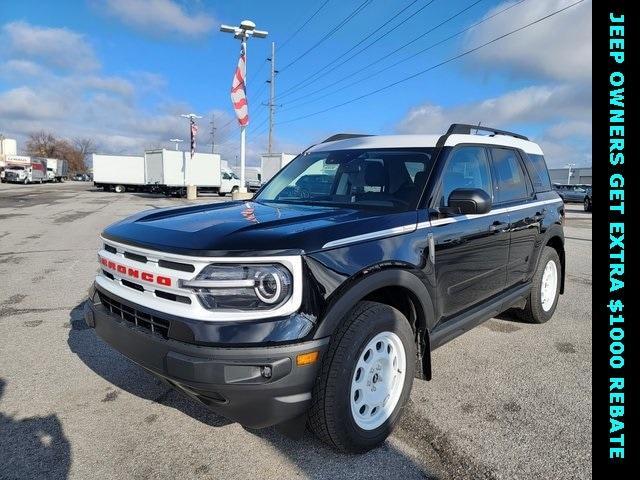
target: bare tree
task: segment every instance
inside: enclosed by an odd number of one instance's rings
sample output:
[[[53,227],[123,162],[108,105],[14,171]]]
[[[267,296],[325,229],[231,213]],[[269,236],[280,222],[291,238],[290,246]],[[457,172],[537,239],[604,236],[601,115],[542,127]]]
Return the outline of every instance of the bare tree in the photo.
[[[30,134],[26,144],[26,148],[27,154],[34,156],[51,157],[55,156],[58,141],[53,134],[42,130]]]
[[[95,151],[95,143],[90,139],[82,138],[73,140],[73,142],[63,139],[56,138],[53,134],[43,131],[31,133],[26,145],[27,154],[34,156],[38,156],[50,158],[57,158],[67,160],[70,172],[84,172],[87,170],[86,159],[87,155]]]
[[[89,138],[78,137],[73,139],[73,144],[76,149],[85,156],[95,153],[97,148],[95,142]]]

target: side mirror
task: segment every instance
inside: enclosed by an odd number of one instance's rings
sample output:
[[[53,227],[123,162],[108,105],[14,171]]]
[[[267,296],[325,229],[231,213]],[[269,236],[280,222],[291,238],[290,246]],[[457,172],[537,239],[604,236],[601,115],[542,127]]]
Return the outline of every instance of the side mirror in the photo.
[[[490,213],[492,206],[492,202],[491,198],[487,192],[478,188],[459,188],[452,191],[448,199],[449,208],[457,211],[462,214],[481,214]]]

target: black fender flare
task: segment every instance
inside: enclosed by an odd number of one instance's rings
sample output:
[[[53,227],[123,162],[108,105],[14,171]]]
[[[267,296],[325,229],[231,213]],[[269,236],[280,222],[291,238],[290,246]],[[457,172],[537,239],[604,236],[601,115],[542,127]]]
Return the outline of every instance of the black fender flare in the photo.
[[[315,339],[321,338],[332,335],[355,304],[371,293],[385,287],[403,287],[409,292],[416,308],[416,334],[420,332],[422,360],[423,378],[431,379],[431,367],[429,333],[435,322],[435,311],[431,295],[422,280],[414,273],[407,269],[388,267],[368,274],[362,273],[355,275],[343,283],[335,294],[335,298],[330,303],[314,335]],[[371,268],[364,271],[371,271]]]
[[[564,231],[561,225],[557,223],[553,223],[555,224],[551,224],[545,233],[544,240],[544,245],[547,245],[554,237],[559,238],[562,246],[562,251],[558,253],[560,258],[561,264],[561,278],[560,293],[564,293],[565,282],[566,266],[566,258],[564,245],[565,245]],[[539,254],[536,260],[536,267],[540,259],[540,255]]]

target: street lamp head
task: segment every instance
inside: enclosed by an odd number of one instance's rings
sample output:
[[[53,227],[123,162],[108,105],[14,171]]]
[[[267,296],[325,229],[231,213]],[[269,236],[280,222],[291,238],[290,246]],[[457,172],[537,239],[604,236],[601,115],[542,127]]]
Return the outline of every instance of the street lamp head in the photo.
[[[184,140],[176,138],[172,138],[174,139],[170,139],[170,142],[183,142]]]
[[[240,28],[244,30],[249,31],[255,30],[255,26],[256,27],[255,23],[249,20],[243,20],[240,24]]]
[[[220,27],[220,31],[227,33],[233,33],[236,39],[240,39],[244,41],[248,38],[252,36],[258,38],[265,38],[269,33],[265,31],[255,30],[256,26],[255,23],[249,20],[243,20],[240,25],[236,27],[223,24]]]

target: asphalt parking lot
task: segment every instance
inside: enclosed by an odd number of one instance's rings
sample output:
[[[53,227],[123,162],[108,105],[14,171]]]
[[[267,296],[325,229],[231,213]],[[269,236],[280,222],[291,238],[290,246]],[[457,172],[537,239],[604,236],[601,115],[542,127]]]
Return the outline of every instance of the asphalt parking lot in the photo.
[[[591,214],[583,213],[581,205],[569,205],[565,230],[568,269],[565,292],[553,319],[545,325],[523,324],[508,316],[491,320],[433,353],[433,381],[416,381],[401,425],[384,446],[361,456],[337,454],[307,433],[302,440],[291,440],[273,429],[252,432],[211,413],[162,384],[101,342],[82,320],[81,306],[97,267],[98,233],[107,225],[136,211],[188,202],[143,194],[114,194],[95,190],[91,183],[73,182],[47,185],[0,185],[0,478],[105,478],[223,478],[227,479],[352,478],[591,478],[591,338]],[[200,198],[198,202],[223,201],[217,197]]]

